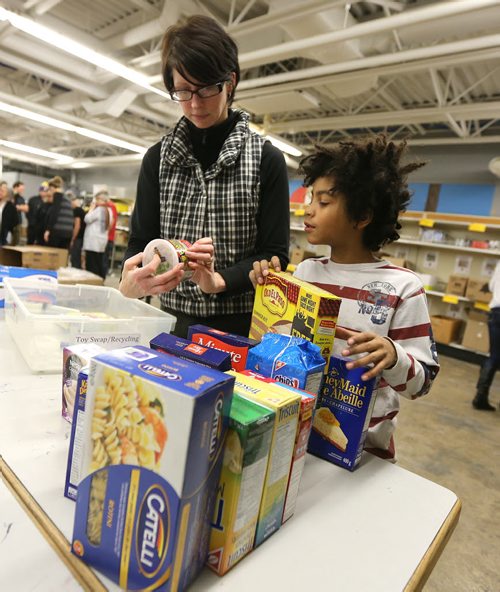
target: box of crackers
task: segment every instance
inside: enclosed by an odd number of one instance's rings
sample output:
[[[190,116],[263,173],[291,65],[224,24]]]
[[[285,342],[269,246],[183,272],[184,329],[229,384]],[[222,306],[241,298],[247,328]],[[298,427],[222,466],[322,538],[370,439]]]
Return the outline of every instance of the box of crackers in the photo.
[[[326,291],[310,283],[296,278],[285,272],[270,272],[263,285],[257,285],[251,322],[250,337],[259,340],[267,332],[281,333],[307,339],[320,347],[321,353],[327,365],[333,349],[333,344],[341,299]]]

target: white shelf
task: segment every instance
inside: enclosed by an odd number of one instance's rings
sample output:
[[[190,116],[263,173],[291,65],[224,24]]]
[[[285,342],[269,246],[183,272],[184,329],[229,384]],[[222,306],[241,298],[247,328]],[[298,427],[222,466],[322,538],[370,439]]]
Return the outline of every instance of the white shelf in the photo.
[[[467,247],[463,247],[455,245],[450,245],[441,243],[400,238],[395,244],[401,244],[412,245],[420,247],[426,247],[439,249],[465,252],[469,252],[491,256],[495,256],[500,257],[500,251],[492,249],[486,249]]]
[[[289,230],[296,231],[304,232],[304,227],[302,226],[291,225]]]
[[[476,223],[472,218],[470,222],[463,221],[445,220],[441,220],[433,218],[426,218],[424,215],[422,218],[418,218],[402,216],[399,219],[400,222],[410,222],[418,224],[423,220],[432,220],[435,226],[450,226],[460,228],[468,228],[472,224]],[[500,225],[494,224],[485,223],[486,230],[500,230]],[[479,234],[483,234],[480,231]],[[473,232],[478,232],[476,231],[470,231]],[[480,222],[481,224],[484,222]]]
[[[468,302],[472,303],[473,301],[463,296],[460,296],[439,291],[431,290],[426,290],[426,294],[430,296],[441,297],[447,296],[451,296],[456,297],[459,301]]]
[[[461,344],[453,342],[449,343],[445,343],[437,342],[438,345],[443,345],[447,346],[464,351],[470,352],[479,355],[487,357],[488,355],[486,353],[468,348],[464,346]]]

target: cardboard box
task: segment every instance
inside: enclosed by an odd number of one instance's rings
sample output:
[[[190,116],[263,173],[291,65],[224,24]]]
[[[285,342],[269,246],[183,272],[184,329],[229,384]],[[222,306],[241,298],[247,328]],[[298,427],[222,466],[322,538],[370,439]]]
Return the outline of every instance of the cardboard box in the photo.
[[[260,340],[265,333],[272,332],[301,337],[307,339],[320,347],[322,356],[327,364],[333,349],[333,344],[337,320],[341,299],[328,292],[309,283],[298,279],[284,272],[276,273],[272,272],[267,276],[264,285],[257,285],[251,322],[250,337]]]
[[[32,245],[27,246],[5,246],[0,249],[0,264],[39,269],[57,270],[61,267],[66,267],[68,260],[68,250],[50,247]]]
[[[465,294],[465,296],[471,300],[476,302],[480,302],[488,304],[491,300],[493,294],[489,291],[488,284],[488,279],[474,279],[470,278],[468,282]]]
[[[275,421],[275,413],[270,409],[241,396],[234,394],[231,407],[228,430],[224,447],[222,471],[217,491],[217,497],[211,531],[207,565],[219,575],[223,575],[253,549],[255,534],[270,451],[271,438]]]
[[[89,371],[83,440],[82,480],[79,484],[72,544],[72,552],[127,590],[186,590],[206,562],[211,523],[222,461],[222,454],[232,396],[234,377],[206,367],[143,347],[128,347],[111,351],[92,358]]]
[[[161,333],[150,340],[150,348],[169,354],[216,369],[223,372],[231,369],[231,354],[212,347],[207,347],[186,339],[167,333]]]
[[[467,287],[468,279],[464,277],[456,275],[450,275],[446,289],[446,293],[459,296],[464,296]]]
[[[70,267],[63,267],[58,269],[58,283],[69,285],[79,284],[90,285],[96,285],[101,286],[105,284],[103,278],[93,273],[86,270]]]
[[[260,508],[255,540],[255,546],[259,545],[281,527],[282,519],[298,423],[300,409],[301,397],[294,392],[284,387],[261,381],[249,376],[230,371],[235,378],[234,392],[272,409],[276,413],[274,425],[269,459]]]
[[[431,324],[434,338],[436,342],[446,344],[454,342],[458,340],[459,335],[463,322],[462,320],[440,315],[431,316]]]
[[[468,319],[462,341],[462,345],[474,351],[485,353],[489,353],[489,334],[487,322]]]
[[[300,248],[296,248],[291,250],[289,263],[293,265],[297,265],[303,261],[304,257],[304,249]]]
[[[368,381],[361,380],[361,376],[369,368],[360,367],[349,370],[345,366],[350,359],[332,355],[323,387],[318,399],[308,446],[308,451],[322,458],[349,470],[354,470],[360,461],[376,397],[375,387],[377,379],[373,378]]]
[[[382,258],[386,260],[396,267],[401,267],[412,270],[415,270],[416,267],[414,263],[404,258],[400,257],[394,257],[390,255],[383,255]]]

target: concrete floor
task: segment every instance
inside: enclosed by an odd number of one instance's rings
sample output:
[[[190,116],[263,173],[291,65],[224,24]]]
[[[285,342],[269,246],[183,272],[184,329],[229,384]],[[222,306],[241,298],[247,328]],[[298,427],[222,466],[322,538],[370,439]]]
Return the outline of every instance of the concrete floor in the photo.
[[[398,464],[455,492],[462,501],[462,509],[459,523],[424,588],[424,592],[500,592],[500,411],[488,412],[474,410],[471,405],[479,370],[479,366],[440,355],[441,370],[429,395],[417,401],[402,400],[396,437]],[[500,371],[491,389],[490,403],[498,405],[500,398]],[[107,278],[106,285],[117,287],[119,277],[116,272]],[[159,306],[158,299],[154,298],[151,304]]]
[[[396,437],[398,464],[455,492],[462,502],[462,511],[458,525],[424,588],[424,592],[500,592],[500,411],[490,412],[473,410],[471,403],[479,371],[479,366],[440,355],[441,370],[429,395],[417,401],[402,400]],[[498,406],[500,395],[500,374],[498,372],[490,393],[490,403]]]

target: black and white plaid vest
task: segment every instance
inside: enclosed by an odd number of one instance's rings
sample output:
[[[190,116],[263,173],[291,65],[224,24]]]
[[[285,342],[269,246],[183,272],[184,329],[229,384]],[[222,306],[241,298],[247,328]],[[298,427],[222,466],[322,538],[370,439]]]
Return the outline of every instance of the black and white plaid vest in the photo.
[[[212,237],[215,250],[215,270],[223,270],[254,253],[257,234],[256,222],[260,198],[260,167],[264,139],[249,129],[247,113],[241,112],[239,120],[225,141],[217,160],[204,172],[193,154],[187,122],[183,117],[174,130],[162,139],[159,174],[160,194],[160,225],[162,238],[184,239],[192,243],[203,237]],[[222,314],[246,313],[252,311],[254,292],[250,291],[242,294],[228,295],[224,293],[206,295],[191,281],[184,281],[173,291],[160,295],[162,305],[189,315],[201,317]]]

